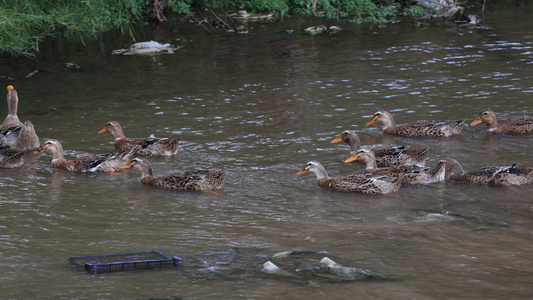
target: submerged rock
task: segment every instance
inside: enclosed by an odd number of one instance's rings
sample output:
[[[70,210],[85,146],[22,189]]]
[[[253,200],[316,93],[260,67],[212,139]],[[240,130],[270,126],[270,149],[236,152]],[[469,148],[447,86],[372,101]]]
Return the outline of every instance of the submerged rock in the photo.
[[[339,264],[332,260],[328,257],[325,257],[320,260],[320,263],[325,267],[329,274],[322,274],[318,273],[317,275],[337,280],[344,280],[353,281],[360,280],[371,277],[373,276],[367,271],[353,267],[347,267]]]
[[[133,44],[129,48],[125,49],[121,49],[113,50],[112,53],[114,55],[152,55],[165,53],[172,54],[178,49],[178,47],[174,47],[170,44],[161,44],[157,42],[153,41],[147,42],[141,42]]]
[[[474,15],[468,15],[464,14],[464,7],[457,6],[457,0],[418,0],[417,5],[425,9],[428,13],[427,18],[439,18],[449,20],[455,22],[458,26],[463,27],[476,27],[481,22],[480,18]]]
[[[367,279],[384,279],[385,277],[374,274],[366,270],[340,264],[328,257],[326,251],[301,251],[297,250],[272,253],[263,249],[256,249],[237,248],[224,251],[203,253],[182,259],[181,264],[181,270],[192,276],[203,278],[223,278],[237,280],[254,277],[276,278],[306,283],[312,282],[314,284],[321,281],[336,282],[349,282]]]
[[[457,18],[462,12],[461,8],[459,8],[453,0],[418,0],[417,5],[431,12],[432,18],[445,18],[453,20]]]
[[[505,223],[497,221],[489,221],[478,218],[479,217],[461,215],[461,214],[454,213],[444,210],[413,210],[412,213],[413,217],[420,221],[447,221],[454,222],[463,226],[467,229],[472,230],[487,230],[491,229],[506,228],[510,226]]]
[[[265,261],[267,262],[263,263],[263,267],[262,271],[266,273],[278,276],[282,276],[295,278],[298,277],[297,275],[288,271],[280,269],[279,267],[270,261]]]

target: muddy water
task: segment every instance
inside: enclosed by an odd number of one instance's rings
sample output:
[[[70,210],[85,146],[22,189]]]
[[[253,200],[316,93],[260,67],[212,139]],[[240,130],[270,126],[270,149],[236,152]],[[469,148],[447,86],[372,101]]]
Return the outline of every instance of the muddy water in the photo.
[[[487,165],[519,164],[533,166],[532,136],[490,136],[482,126],[466,127],[461,136],[445,139],[423,139],[383,136],[379,128],[363,126],[376,110],[390,110],[399,123],[424,119],[466,119],[469,124],[483,108],[492,108],[502,120],[521,115],[532,115],[533,34],[525,18],[492,18],[492,30],[465,30],[442,24],[395,24],[383,29],[357,28],[345,23],[341,34],[309,36],[301,32],[313,22],[253,25],[248,35],[210,35],[200,29],[169,23],[161,32],[145,31],[143,37],[182,45],[174,55],[147,57],[110,56],[111,51],[130,42],[116,33],[85,47],[66,43],[43,46],[43,54],[35,60],[1,59],[4,85],[14,84],[21,98],[19,117],[33,121],[41,139],[60,139],[69,157],[89,153],[102,153],[112,149],[112,136],[96,134],[110,120],[120,121],[127,136],[181,136],[179,157],[152,159],[156,174],[197,168],[228,170],[225,188],[216,194],[163,191],[140,185],[138,171],[129,170],[115,174],[76,174],[50,169],[50,154],[26,155],[27,168],[1,171],[0,263],[3,267],[1,295],[6,299],[132,299],[155,298],[214,299],[415,299],[529,298],[533,295],[531,263],[533,216],[532,186],[497,188],[447,182],[425,186],[404,187],[394,195],[376,196],[334,192],[318,188],[313,175],[294,176],[308,160],[319,160],[333,177],[363,171],[362,165],[342,163],[349,151],[348,145],[328,143],[344,129],[355,129],[366,147],[377,148],[391,144],[430,148],[427,165],[435,165],[441,157],[454,157],[468,170]],[[154,250],[180,257],[235,248],[274,252],[292,250],[322,250],[346,264],[384,274],[389,280],[350,283],[312,282],[237,272],[215,275],[205,271],[167,270],[90,275],[67,264],[71,256]],[[281,33],[288,28],[297,30],[291,35]],[[74,62],[80,69],[65,66]]]

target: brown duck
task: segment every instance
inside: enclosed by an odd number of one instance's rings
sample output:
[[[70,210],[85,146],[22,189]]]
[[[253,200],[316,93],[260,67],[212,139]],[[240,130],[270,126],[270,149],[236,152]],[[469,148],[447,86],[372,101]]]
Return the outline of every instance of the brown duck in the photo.
[[[439,162],[435,168],[431,168],[422,166],[404,166],[380,168],[377,167],[375,156],[373,152],[367,149],[360,149],[349,157],[345,162],[358,161],[366,165],[366,173],[377,175],[402,176],[402,182],[406,184],[425,184],[443,181],[445,180],[445,166],[444,162]]]
[[[8,95],[7,93],[8,114],[5,120],[0,125],[0,134],[6,137],[5,142],[14,150],[23,152],[30,150],[36,150],[39,146],[39,139],[35,132],[33,124],[29,121],[22,123],[19,119],[17,114],[18,108],[18,96],[17,92],[12,85],[7,86]]]
[[[465,172],[457,160],[450,158],[446,158],[440,161],[445,162],[446,167],[446,171],[450,173],[449,179],[452,181],[458,181],[499,186],[504,186],[521,185],[533,183],[533,168],[529,167],[519,167],[515,164],[508,166],[492,166],[484,167],[474,171],[469,171]]]
[[[156,187],[168,189],[187,190],[193,191],[212,190],[220,189],[223,185],[225,180],[226,172],[220,171],[215,171],[211,172],[206,170],[201,170],[190,172],[177,173],[155,177],[153,175],[153,170],[149,161],[144,158],[134,158],[128,163],[120,167],[120,169],[125,169],[136,168],[142,172],[141,184],[151,185]]]
[[[47,151],[52,153],[52,167],[55,168],[79,172],[112,172],[118,169],[122,165],[128,162],[133,153],[132,151],[125,153],[111,153],[99,155],[84,156],[73,160],[67,160],[64,158],[62,145],[56,140],[50,140],[43,143],[35,153],[36,155]]]
[[[399,146],[395,147],[390,147],[382,149],[374,150],[374,153],[376,157],[376,162],[378,167],[393,167],[403,165],[424,165],[426,157],[429,147],[421,149],[409,149],[404,146]],[[347,143],[351,148],[350,155],[356,152],[360,149],[360,140],[357,134],[353,131],[349,130],[345,130],[336,138],[330,141],[330,143],[337,143],[343,141]]]
[[[147,138],[133,139],[128,139],[124,134],[121,125],[115,121],[109,121],[103,129],[98,132],[98,134],[109,132],[114,136],[115,140],[114,144],[115,148],[121,152],[129,152],[134,148],[136,149],[135,154],[143,156],[170,156],[178,154],[178,144],[180,139],[157,138],[152,136]]]
[[[401,179],[397,176],[377,176],[357,175],[353,175],[346,177],[330,177],[324,167],[318,161],[309,161],[296,175],[307,174],[308,172],[315,173],[317,177],[317,185],[323,187],[329,188],[337,191],[346,192],[356,192],[368,194],[387,194],[397,192],[401,185]]]
[[[533,133],[533,118],[526,116],[521,117],[512,119],[498,126],[498,121],[494,111],[488,110],[480,113],[476,119],[469,126],[475,126],[481,123],[485,123],[489,132],[495,134],[526,134]]]
[[[421,120],[409,123],[396,125],[393,117],[388,111],[377,111],[366,125],[367,127],[377,122],[383,126],[383,132],[387,134],[408,137],[447,137],[460,134],[462,130],[465,120],[455,120],[437,121]]]

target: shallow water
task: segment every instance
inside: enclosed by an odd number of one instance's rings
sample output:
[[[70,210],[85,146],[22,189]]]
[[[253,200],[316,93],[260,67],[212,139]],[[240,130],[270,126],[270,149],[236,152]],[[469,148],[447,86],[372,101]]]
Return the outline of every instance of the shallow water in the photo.
[[[141,185],[139,171],[129,170],[114,174],[75,174],[50,168],[50,154],[26,155],[27,168],[0,171],[0,229],[3,299],[106,299],[155,298],[218,299],[222,298],[279,299],[370,298],[381,299],[525,299],[533,296],[531,263],[533,216],[532,186],[496,188],[448,182],[423,186],[404,187],[394,195],[378,196],[335,192],[317,188],[314,175],[294,176],[309,160],[319,160],[333,177],[363,171],[363,165],[342,163],[350,151],[346,144],[329,144],[343,129],[354,129],[367,147],[376,148],[391,144],[430,148],[426,165],[435,165],[441,157],[455,157],[467,171],[486,165],[519,164],[532,167],[531,136],[490,136],[482,125],[465,127],[461,136],[444,139],[424,139],[383,136],[379,128],[363,126],[376,110],[390,110],[398,123],[427,119],[466,119],[469,124],[483,108],[492,108],[501,120],[523,115],[532,115],[533,34],[526,17],[510,19],[494,16],[488,20],[492,30],[468,30],[437,23],[393,24],[383,29],[360,28],[344,23],[341,34],[309,36],[302,32],[312,21],[278,24],[253,24],[248,35],[222,34],[209,35],[201,29],[169,22],[161,32],[146,30],[143,37],[182,45],[174,55],[143,57],[110,56],[111,51],[131,42],[115,33],[85,47],[66,43],[43,45],[43,53],[36,59],[0,59],[4,85],[13,84],[20,96],[19,118],[32,120],[41,139],[60,139],[69,157],[89,153],[103,153],[112,149],[112,135],[96,133],[110,120],[120,121],[128,137],[160,136],[181,137],[179,157],[151,159],[157,175],[177,170],[212,169],[228,170],[224,189],[216,193],[194,193],[159,190]],[[322,250],[346,264],[383,274],[391,280],[338,283],[326,282],[310,283],[248,273],[217,275],[175,269],[90,275],[67,264],[70,256],[154,250],[180,257],[235,248],[258,249],[273,253],[295,249]],[[289,36],[281,32],[289,27],[297,30]],[[81,69],[67,68],[66,63],[76,63]]]

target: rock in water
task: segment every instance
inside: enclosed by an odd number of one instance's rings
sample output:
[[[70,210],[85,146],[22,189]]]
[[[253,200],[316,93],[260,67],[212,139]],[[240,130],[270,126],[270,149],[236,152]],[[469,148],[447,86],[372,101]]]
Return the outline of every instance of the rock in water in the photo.
[[[338,264],[329,258],[325,257],[320,260],[321,264],[327,267],[329,271],[333,276],[332,278],[339,279],[343,279],[351,281],[359,280],[373,276],[364,270],[352,267],[348,267]],[[328,275],[324,277],[329,277]]]

